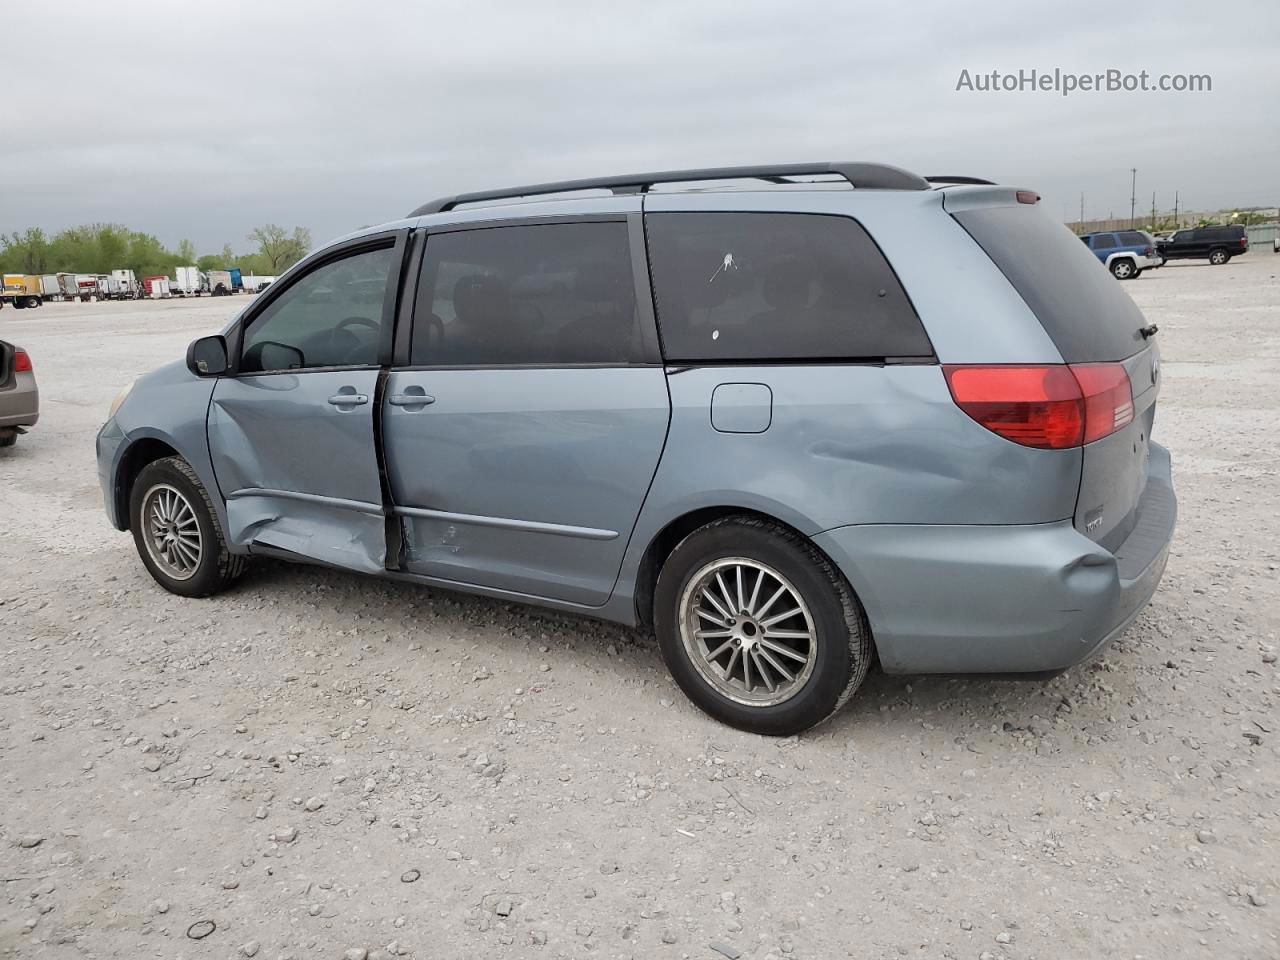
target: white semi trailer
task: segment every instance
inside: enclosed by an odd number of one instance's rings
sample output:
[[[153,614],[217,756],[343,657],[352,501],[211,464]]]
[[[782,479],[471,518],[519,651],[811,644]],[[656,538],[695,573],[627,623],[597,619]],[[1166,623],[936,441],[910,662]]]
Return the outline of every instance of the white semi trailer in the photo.
[[[198,268],[194,266],[175,267],[175,278],[170,284],[171,293],[182,296],[199,296],[207,287]]]

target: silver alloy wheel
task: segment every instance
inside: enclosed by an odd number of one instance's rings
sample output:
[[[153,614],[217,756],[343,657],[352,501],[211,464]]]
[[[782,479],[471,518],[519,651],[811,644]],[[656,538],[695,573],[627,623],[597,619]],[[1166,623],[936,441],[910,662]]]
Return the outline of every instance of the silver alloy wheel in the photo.
[[[753,559],[732,556],[708,563],[694,574],[682,594],[679,607],[679,627],[684,648],[695,669],[718,693],[740,704],[763,707],[777,705],[798,694],[811,677],[817,657],[817,633],[811,613],[797,588],[774,568]]]
[[[150,557],[166,575],[176,580],[186,580],[194,575],[199,566],[202,555],[202,536],[194,510],[184,494],[172,485],[161,483],[149,488],[143,498],[140,514],[144,525],[143,536]]]
[[[1116,263],[1113,271],[1117,278],[1124,279],[1128,278],[1132,272],[1132,264],[1127,260],[1121,260]]]

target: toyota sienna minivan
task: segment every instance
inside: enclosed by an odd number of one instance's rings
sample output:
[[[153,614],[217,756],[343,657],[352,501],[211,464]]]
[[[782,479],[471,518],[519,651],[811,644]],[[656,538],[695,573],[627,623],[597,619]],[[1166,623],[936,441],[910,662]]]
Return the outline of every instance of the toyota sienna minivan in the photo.
[[[875,657],[887,673],[1050,675],[1083,661],[1128,627],[1152,596],[1164,569],[1176,512],[1168,452],[1150,438],[1161,380],[1155,329],[1086,247],[1041,208],[1036,193],[965,177],[924,178],[888,165],[845,163],[694,170],[554,183],[450,197],[422,205],[403,220],[355,233],[305,258],[245,308],[221,334],[196,340],[182,359],[141,377],[116,400],[96,444],[109,520],[132,534],[144,566],[167,591],[202,598],[228,587],[253,556],[282,558],[571,611],[654,631],[674,679],[703,711],[742,729],[786,736],[831,717],[858,687]]]

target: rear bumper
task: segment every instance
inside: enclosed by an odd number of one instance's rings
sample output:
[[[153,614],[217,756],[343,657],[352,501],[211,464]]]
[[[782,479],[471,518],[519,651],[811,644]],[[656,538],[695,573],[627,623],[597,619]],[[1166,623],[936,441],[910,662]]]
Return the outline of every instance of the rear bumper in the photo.
[[[25,410],[19,409],[12,411],[6,408],[0,408],[0,428],[7,428],[21,426],[26,427],[35,425],[39,419],[39,415],[36,409]]]
[[[1127,628],[1150,600],[1163,574],[1177,515],[1168,451],[1152,443],[1148,483],[1139,504],[1136,525],[1127,539],[1112,554],[1077,531],[1070,520],[1047,524],[998,526],[870,525],[835,528],[813,538],[841,568],[864,604],[884,670],[891,673],[995,674],[1048,673],[1064,670],[1090,657]]]
[[[21,426],[34,426],[39,418],[39,391],[32,373],[24,371],[14,375],[15,381],[11,386],[0,392],[0,427],[7,428]]]

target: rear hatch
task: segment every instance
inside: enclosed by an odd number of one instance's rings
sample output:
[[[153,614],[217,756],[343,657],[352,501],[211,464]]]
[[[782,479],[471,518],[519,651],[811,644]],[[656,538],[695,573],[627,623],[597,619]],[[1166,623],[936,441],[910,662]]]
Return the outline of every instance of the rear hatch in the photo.
[[[1115,551],[1134,527],[1138,503],[1146,486],[1149,442],[1159,387],[1159,362],[1154,340],[1143,336],[1146,319],[1120,285],[1070,230],[1044,213],[1038,204],[1012,203],[959,210],[952,215],[987,253],[1034,313],[1068,365],[1122,362],[1132,388],[1133,421],[1115,432],[1083,447],[1081,484],[1074,519],[1076,529],[1107,549]]]

